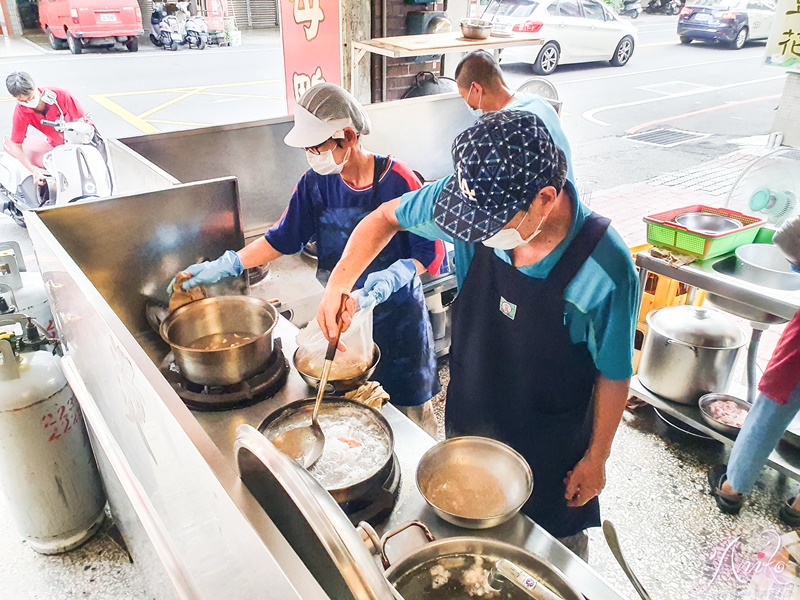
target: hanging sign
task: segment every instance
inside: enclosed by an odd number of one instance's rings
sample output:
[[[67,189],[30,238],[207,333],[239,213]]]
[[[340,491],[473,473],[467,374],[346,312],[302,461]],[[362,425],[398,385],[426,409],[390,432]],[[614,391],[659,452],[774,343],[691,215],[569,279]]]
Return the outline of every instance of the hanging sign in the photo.
[[[800,69],[800,0],[778,0],[775,16],[766,48],[765,64],[790,69]]]
[[[305,91],[317,83],[326,82],[342,85],[342,48],[340,7],[339,0],[280,0],[281,29],[288,114],[293,114],[296,102]]]

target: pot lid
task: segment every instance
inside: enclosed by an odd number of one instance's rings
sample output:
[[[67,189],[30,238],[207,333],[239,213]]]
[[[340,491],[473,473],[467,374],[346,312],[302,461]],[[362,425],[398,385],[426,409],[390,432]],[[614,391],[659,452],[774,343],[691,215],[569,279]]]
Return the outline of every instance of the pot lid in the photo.
[[[338,600],[379,600],[400,598],[379,567],[361,537],[329,493],[304,469],[283,454],[254,427],[244,424],[237,428],[235,451],[241,479],[330,598]]]
[[[733,319],[722,312],[711,308],[688,305],[665,307],[648,313],[647,318],[648,326],[663,336],[700,347],[730,349],[739,348],[746,343],[746,335]]]

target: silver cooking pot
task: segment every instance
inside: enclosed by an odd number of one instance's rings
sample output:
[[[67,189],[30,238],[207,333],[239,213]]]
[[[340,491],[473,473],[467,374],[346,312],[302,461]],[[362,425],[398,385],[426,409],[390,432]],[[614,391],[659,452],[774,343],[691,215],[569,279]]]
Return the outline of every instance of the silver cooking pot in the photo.
[[[221,296],[199,300],[186,305],[169,314],[160,324],[159,333],[170,346],[182,375],[191,382],[203,385],[217,386],[237,384],[259,373],[269,361],[273,352],[273,332],[278,320],[277,309],[264,300],[248,296]],[[192,344],[207,336],[225,333],[242,333],[253,337],[249,341],[236,346],[210,350],[191,348]]]
[[[372,527],[363,522],[356,528],[372,554],[379,557],[385,569],[385,576],[403,598],[411,600],[430,596],[432,576],[430,570],[444,560],[465,558],[469,561],[478,556],[492,562],[504,559],[516,565],[565,600],[583,600],[584,596],[570,583],[561,571],[545,560],[519,547],[488,538],[468,537],[454,537],[436,541],[428,528],[421,521],[411,521],[385,533],[380,539]],[[389,539],[412,527],[421,529],[429,543],[413,550],[391,564],[386,554],[386,546]],[[544,594],[530,595],[517,591],[513,598],[548,597]],[[462,588],[451,595],[454,600],[466,596]],[[513,584],[504,584],[504,598],[506,590],[514,590]],[[445,589],[440,589],[437,598],[445,597]]]
[[[666,399],[684,404],[696,405],[701,396],[708,393],[726,393],[733,375],[733,367],[740,348],[748,342],[745,333],[734,320],[720,311],[705,307],[687,306],[671,306],[652,311],[646,317],[648,330],[643,343],[638,373],[639,381],[651,392]]]
[[[320,408],[320,415],[331,414],[345,410],[357,410],[366,418],[378,425],[383,442],[384,454],[377,463],[377,467],[357,481],[348,485],[340,485],[326,486],[326,491],[340,504],[359,499],[384,483],[391,472],[393,464],[394,442],[393,432],[389,423],[380,411],[345,398],[334,396],[324,396]],[[292,402],[276,410],[266,417],[258,429],[268,439],[272,440],[275,436],[275,431],[289,419],[298,422],[310,421],[316,398],[309,398]]]

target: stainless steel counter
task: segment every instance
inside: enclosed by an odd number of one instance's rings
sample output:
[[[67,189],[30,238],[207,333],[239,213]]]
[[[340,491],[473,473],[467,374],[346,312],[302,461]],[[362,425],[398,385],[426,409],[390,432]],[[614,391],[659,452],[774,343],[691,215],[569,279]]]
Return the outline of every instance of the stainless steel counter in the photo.
[[[679,268],[672,267],[665,261],[653,257],[646,251],[636,254],[635,261],[640,268],[640,282],[646,279],[647,271],[666,276],[689,285],[751,306],[789,320],[800,310],[800,290],[790,291],[778,290],[753,284],[731,275],[732,269],[731,260],[735,261],[735,257],[731,255],[726,257],[695,262]],[[643,288],[640,284],[640,295]]]
[[[624,598],[598,574],[545,531],[524,515],[519,515],[505,524],[492,529],[480,531],[462,529],[440,520],[428,507],[415,485],[415,470],[420,458],[436,441],[392,406],[387,404],[382,412],[389,421],[395,434],[395,450],[401,466],[401,488],[396,505],[387,522],[378,528],[380,534],[387,528],[416,519],[425,522],[437,538],[470,535],[475,535],[497,539],[526,548],[545,558],[562,570],[589,600],[612,600]],[[256,428],[269,413],[286,403],[313,395],[311,389],[302,380],[293,368],[285,387],[273,398],[245,409],[215,413],[192,413],[232,468],[237,469],[234,444],[237,427],[245,422]],[[414,531],[410,531],[391,541],[388,548],[390,558],[396,558],[421,542]],[[297,329],[283,318],[276,329],[275,335],[281,338],[285,355],[290,358],[296,348],[295,339]]]

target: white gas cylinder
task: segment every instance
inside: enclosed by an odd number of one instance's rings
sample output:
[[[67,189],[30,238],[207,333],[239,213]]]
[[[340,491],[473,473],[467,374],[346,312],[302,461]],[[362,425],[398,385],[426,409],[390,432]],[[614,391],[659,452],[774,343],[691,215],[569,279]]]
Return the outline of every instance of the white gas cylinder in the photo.
[[[31,317],[38,323],[47,330],[49,336],[54,337],[56,333],[53,319],[44,283],[40,272],[27,271],[20,247],[16,242],[1,242],[0,247],[0,285],[8,286],[11,292],[5,300],[14,307],[12,312],[25,314]],[[0,296],[8,291],[4,288],[0,288]]]
[[[85,542],[98,530],[104,519],[105,497],[79,406],[59,367],[59,359],[47,350],[23,351],[16,354],[11,342],[4,338],[0,343],[3,363],[0,367],[0,491],[4,496],[18,531],[35,551],[45,554],[65,552]]]

